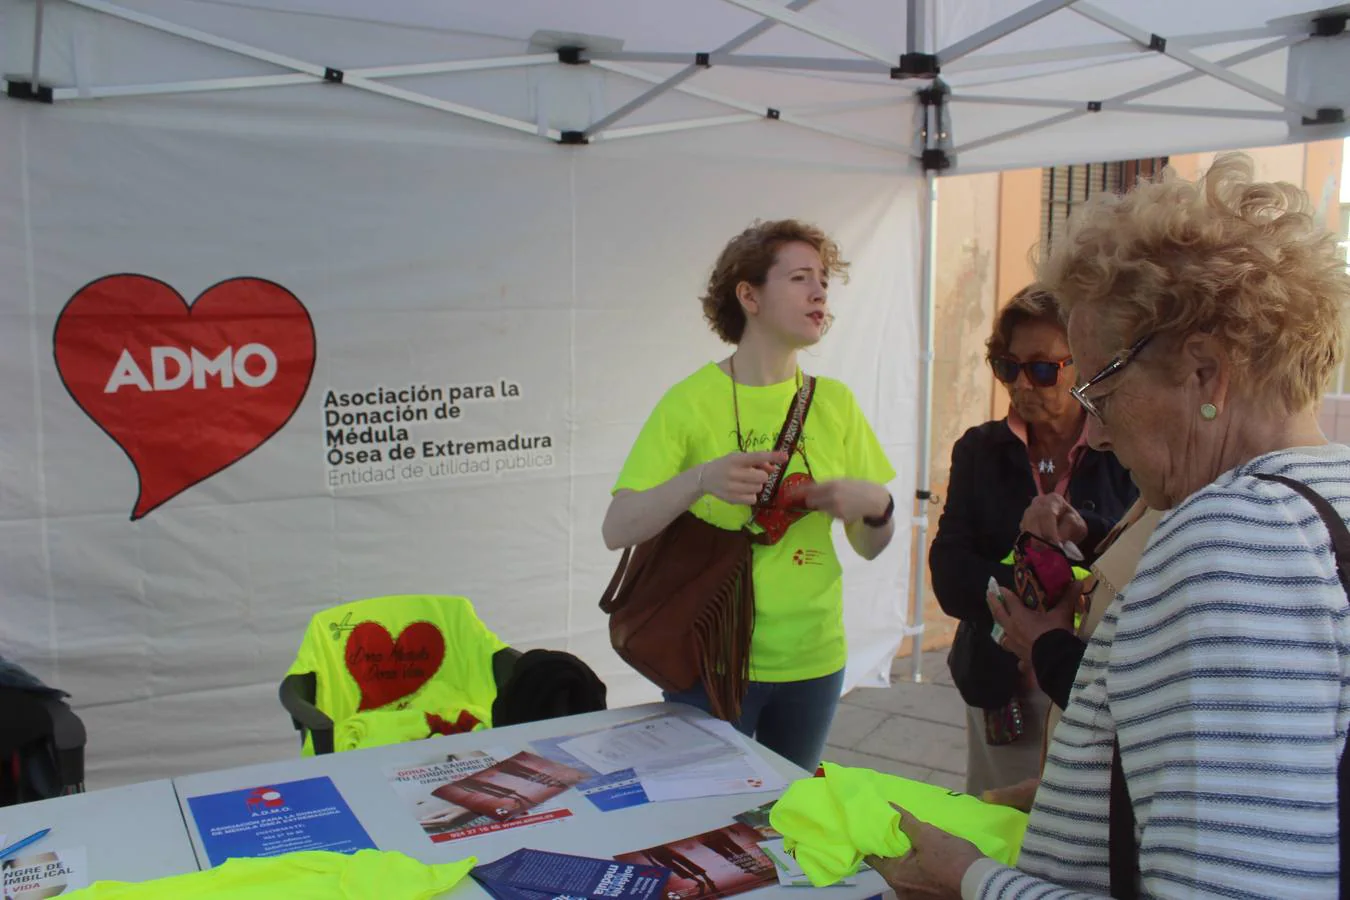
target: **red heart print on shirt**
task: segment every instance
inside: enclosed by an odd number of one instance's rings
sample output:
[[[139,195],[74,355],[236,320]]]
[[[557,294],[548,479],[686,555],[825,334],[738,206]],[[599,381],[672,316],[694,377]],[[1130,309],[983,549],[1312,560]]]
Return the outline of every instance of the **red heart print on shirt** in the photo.
[[[367,621],[357,625],[349,636],[345,650],[346,666],[360,689],[361,697],[358,712],[381,708],[416,692],[439,671],[445,655],[444,638],[437,627],[427,622],[414,622],[405,627],[396,640],[384,626],[377,622]]]
[[[802,493],[807,486],[813,483],[813,479],[806,473],[798,472],[786,476],[774,497],[772,506],[757,511],[753,520],[763,528],[763,542],[767,544],[775,544],[781,539],[791,525],[809,513],[802,499]]]
[[[73,295],[58,317],[53,338],[57,371],[74,401],[128,455],[140,482],[131,517],[133,521],[252,453],[288,423],[306,393],[315,365],[316,339],[310,315],[299,299],[278,284],[257,278],[233,278],[207,289],[190,306],[173,287],[145,275],[123,274],[99,278]]]

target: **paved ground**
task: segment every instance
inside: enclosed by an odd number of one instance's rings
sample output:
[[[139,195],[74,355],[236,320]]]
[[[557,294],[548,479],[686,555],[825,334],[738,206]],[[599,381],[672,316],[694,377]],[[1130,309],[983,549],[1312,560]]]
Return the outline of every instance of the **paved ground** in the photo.
[[[846,696],[840,705],[829,738],[825,758],[841,765],[861,766],[959,790],[963,790],[966,764],[965,707],[950,679],[943,650],[925,652],[922,665],[923,683],[911,682],[909,658],[895,660],[891,688],[858,688]]]

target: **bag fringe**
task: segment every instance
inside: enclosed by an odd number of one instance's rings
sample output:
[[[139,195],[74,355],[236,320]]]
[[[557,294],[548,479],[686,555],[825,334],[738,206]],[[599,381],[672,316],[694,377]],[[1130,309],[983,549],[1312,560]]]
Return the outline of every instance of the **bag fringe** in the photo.
[[[754,623],[754,604],[751,555],[748,551],[743,562],[699,614],[693,624],[693,632],[699,658],[702,681],[713,715],[722,720],[733,722],[739,719],[742,701],[749,684],[750,649]]]

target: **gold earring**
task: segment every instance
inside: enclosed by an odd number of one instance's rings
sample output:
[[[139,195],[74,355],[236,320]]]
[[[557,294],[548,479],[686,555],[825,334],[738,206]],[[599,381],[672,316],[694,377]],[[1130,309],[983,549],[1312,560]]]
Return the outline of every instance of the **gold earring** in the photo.
[[[1200,408],[1200,414],[1203,419],[1207,421],[1212,421],[1217,418],[1218,413],[1218,409],[1213,403],[1204,403]]]

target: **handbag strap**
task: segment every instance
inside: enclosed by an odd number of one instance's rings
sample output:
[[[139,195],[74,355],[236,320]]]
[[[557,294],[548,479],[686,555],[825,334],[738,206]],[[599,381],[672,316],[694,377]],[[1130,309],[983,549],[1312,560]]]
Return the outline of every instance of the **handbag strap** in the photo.
[[[1109,827],[1108,850],[1111,896],[1117,900],[1136,900],[1139,895],[1140,878],[1138,852],[1135,837],[1136,822],[1126,783],[1117,739],[1113,744],[1113,754],[1109,801]],[[1329,533],[1334,557],[1341,584],[1350,603],[1350,529],[1330,502],[1304,483],[1282,475],[1256,474],[1257,479],[1284,484],[1307,500],[1318,513]],[[1350,856],[1350,803],[1346,803],[1346,792],[1350,784],[1350,736],[1342,753],[1338,772],[1339,872],[1344,873]]]
[[[602,596],[599,606],[602,612],[608,615],[613,613],[617,609],[615,599],[624,577],[628,569],[628,564],[632,554],[633,547],[625,547],[622,553],[621,559],[609,584]]]
[[[775,452],[786,453],[789,458],[795,453],[803,434],[804,424],[812,403],[816,386],[816,377],[807,375],[802,381],[787,411],[785,419],[775,444]],[[771,506],[774,498],[785,477],[788,466],[784,465],[776,468],[761,489],[755,503],[757,508],[767,508]]]

